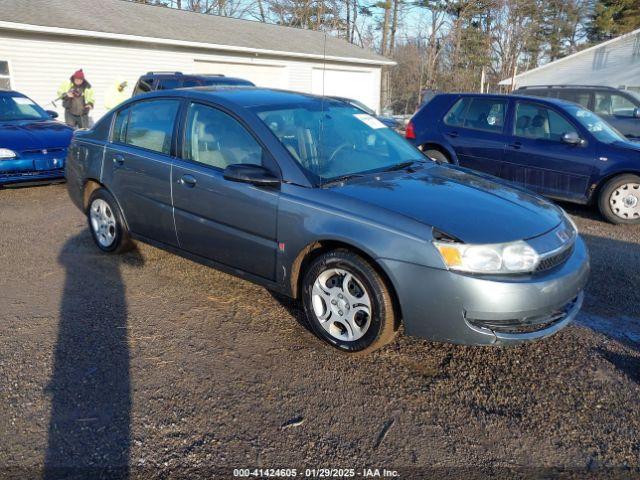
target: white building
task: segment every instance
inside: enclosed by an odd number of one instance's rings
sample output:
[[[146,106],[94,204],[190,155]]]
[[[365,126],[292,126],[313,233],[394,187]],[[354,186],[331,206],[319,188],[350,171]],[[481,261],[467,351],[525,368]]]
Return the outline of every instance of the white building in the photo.
[[[514,82],[516,87],[535,85],[601,85],[630,90],[640,91],[640,29],[599,44],[517,75]],[[512,78],[502,80],[501,85],[511,85]]]
[[[216,73],[248,79],[257,85],[320,94],[345,96],[359,100],[378,111],[380,104],[381,66],[395,64],[372,51],[364,49],[323,33],[244,20],[195,13],[119,0],[0,0],[0,88],[10,88],[24,93],[46,108],[52,109],[51,101],[55,99],[58,86],[81,67],[96,94],[96,107],[92,114],[93,121],[105,112],[104,101],[105,92],[113,85],[118,77],[125,77],[132,87],[140,75],[150,71],[181,71],[185,73]],[[55,102],[61,114],[61,102]]]

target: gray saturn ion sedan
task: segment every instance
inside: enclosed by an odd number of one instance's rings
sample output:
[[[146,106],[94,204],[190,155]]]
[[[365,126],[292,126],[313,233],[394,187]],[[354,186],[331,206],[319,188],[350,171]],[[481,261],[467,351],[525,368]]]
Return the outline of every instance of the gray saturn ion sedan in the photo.
[[[567,325],[579,311],[589,270],[588,252],[572,221],[557,207],[534,194],[462,168],[435,163],[373,117],[343,102],[299,93],[245,87],[221,89],[203,88],[154,92],[127,101],[101,119],[92,130],[77,132],[69,150],[66,173],[70,198],[87,215],[89,228],[98,248],[109,253],[123,252],[134,238],[257,283],[282,294],[301,299],[310,326],[319,337],[343,352],[369,352],[391,341],[402,323],[407,334],[439,341],[480,345],[505,345],[546,337]]]

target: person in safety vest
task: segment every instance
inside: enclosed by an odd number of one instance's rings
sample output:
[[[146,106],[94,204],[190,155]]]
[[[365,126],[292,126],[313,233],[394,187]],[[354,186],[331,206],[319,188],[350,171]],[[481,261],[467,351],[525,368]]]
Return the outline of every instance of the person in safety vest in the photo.
[[[64,82],[58,90],[58,98],[63,99],[63,106],[65,110],[65,123],[74,128],[88,128],[89,124],[89,120],[88,116],[89,112],[94,106],[94,93],[89,83],[85,78],[83,70],[81,69],[73,74],[68,81]]]

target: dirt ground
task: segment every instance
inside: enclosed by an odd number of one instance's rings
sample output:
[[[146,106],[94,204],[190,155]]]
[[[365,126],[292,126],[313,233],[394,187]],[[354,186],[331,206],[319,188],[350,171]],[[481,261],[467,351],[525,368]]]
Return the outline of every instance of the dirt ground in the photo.
[[[143,244],[124,256],[102,255],[93,245],[83,215],[69,202],[64,185],[0,190],[0,476],[41,477],[234,478],[233,469],[296,468],[299,479],[306,469],[334,468],[353,469],[355,477],[366,477],[366,468],[395,470],[398,478],[567,475],[640,476],[640,228],[608,226],[590,209],[567,206],[579,226],[592,254],[592,273],[583,310],[577,322],[549,339],[509,349],[443,345],[401,335],[394,344],[368,357],[351,360],[336,354],[303,327],[298,306],[257,286]]]

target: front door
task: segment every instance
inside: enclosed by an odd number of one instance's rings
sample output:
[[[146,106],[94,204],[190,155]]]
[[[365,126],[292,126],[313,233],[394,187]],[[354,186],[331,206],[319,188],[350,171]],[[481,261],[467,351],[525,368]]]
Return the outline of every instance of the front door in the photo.
[[[589,181],[594,169],[593,165],[595,153],[594,145],[574,145],[563,142],[562,138],[565,133],[580,132],[568,117],[548,106],[528,101],[517,101],[508,143],[505,149],[504,161],[500,176],[512,182],[550,197],[579,201],[586,199]]]
[[[177,244],[173,218],[171,198],[171,155],[173,146],[174,128],[180,101],[175,99],[141,100],[118,112],[115,120],[111,143],[106,147],[103,171],[103,181],[114,195],[120,206],[130,230],[135,234],[157,241],[172,245]]]
[[[499,173],[505,142],[503,130],[508,101],[502,98],[488,96],[474,97],[461,97],[444,117],[442,130],[445,137],[454,150],[461,166],[495,175]]]
[[[210,106],[192,102],[187,111],[183,136],[182,157],[174,160],[172,178],[175,221],[180,247],[185,250],[234,268],[271,280],[275,278],[275,270],[277,250],[276,227],[279,191],[272,188],[266,188],[226,180],[223,176],[224,169],[230,164],[269,164],[268,155],[257,141],[241,123],[229,114]]]

